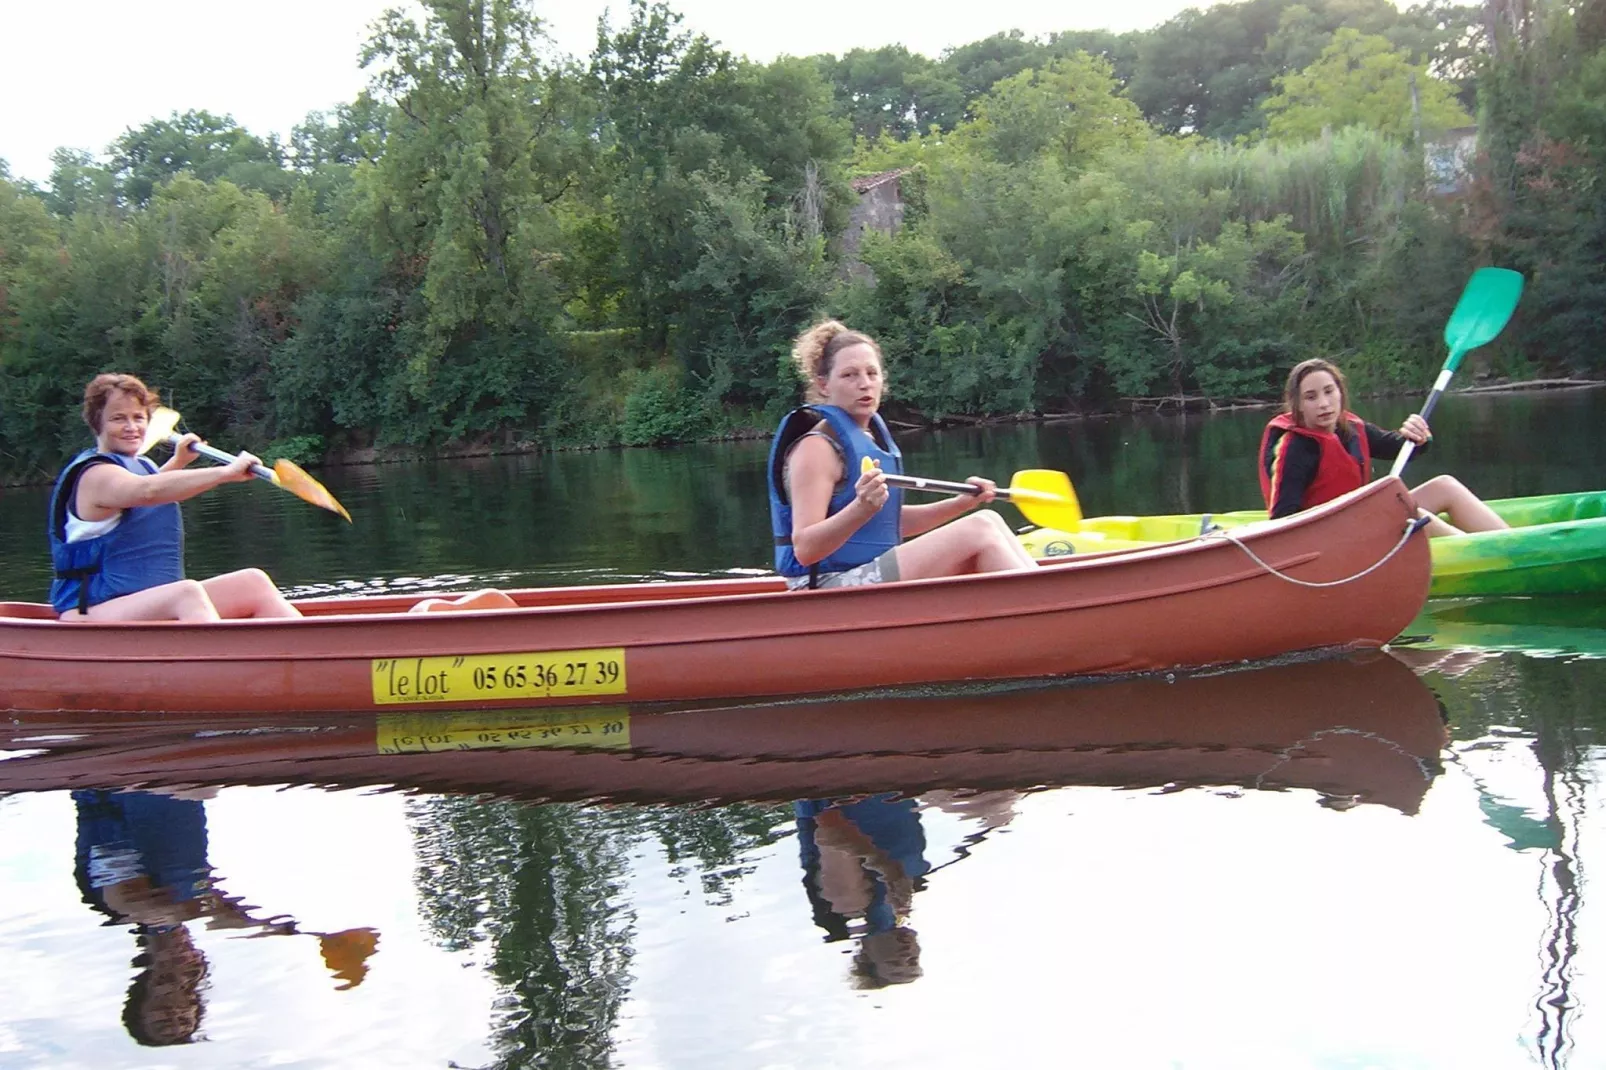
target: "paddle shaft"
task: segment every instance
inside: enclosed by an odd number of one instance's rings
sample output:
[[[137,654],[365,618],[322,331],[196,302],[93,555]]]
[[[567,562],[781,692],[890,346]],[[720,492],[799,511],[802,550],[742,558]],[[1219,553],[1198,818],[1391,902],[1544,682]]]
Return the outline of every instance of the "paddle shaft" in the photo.
[[[1425,422],[1430,415],[1439,399],[1445,391],[1454,373],[1454,365],[1459,363],[1460,354],[1455,354],[1441,370],[1429,395],[1419,413]],[[1390,470],[1390,475],[1399,476],[1416,447],[1416,443],[1407,440],[1403,445]]]
[[[200,442],[191,443],[191,448],[198,454],[222,465],[228,465],[237,460],[237,456]],[[252,475],[273,484],[277,484],[278,480],[273,471],[260,464],[253,464],[249,470]],[[176,447],[181,440],[181,436],[172,434],[168,436],[169,444]]]
[[[888,485],[935,493],[955,493],[975,496],[981,494],[981,488],[975,484],[931,479],[920,477],[887,473],[884,478]],[[1034,501],[1063,502],[1058,496],[1022,488],[997,488],[995,498],[1002,501]]]

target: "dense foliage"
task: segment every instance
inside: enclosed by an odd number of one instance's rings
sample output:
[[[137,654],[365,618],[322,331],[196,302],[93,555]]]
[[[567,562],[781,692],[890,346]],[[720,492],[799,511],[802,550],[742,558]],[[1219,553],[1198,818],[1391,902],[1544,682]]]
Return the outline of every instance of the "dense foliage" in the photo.
[[[1123,402],[1269,397],[1292,362],[1314,353],[1340,358],[1362,385],[1423,384],[1441,356],[1436,335],[1472,266],[1498,261],[1528,274],[1531,294],[1503,345],[1476,358],[1484,371],[1599,373],[1605,298],[1606,3],[1458,6],[1438,0],[1401,12],[1385,0],[1252,0],[1185,12],[1149,32],[994,36],[929,59],[896,46],[756,64],[686,29],[667,5],[632,0],[622,26],[604,26],[590,57],[553,59],[530,0],[427,0],[420,19],[392,11],[377,23],[364,55],[370,90],[279,140],[198,111],[131,128],[100,156],[62,149],[44,187],[0,175],[0,476],[47,475],[84,436],[74,406],[88,376],[112,368],[146,375],[208,437],[311,459],[368,450],[670,442],[765,427],[798,396],[784,359],[792,336],[822,311],[844,316],[885,342],[897,415],[910,420],[1105,409]],[[850,271],[841,241],[856,201],[850,178],[900,168],[903,226],[865,235]],[[1476,120],[1480,135],[1469,178],[1449,193],[1426,182],[1423,144]]]

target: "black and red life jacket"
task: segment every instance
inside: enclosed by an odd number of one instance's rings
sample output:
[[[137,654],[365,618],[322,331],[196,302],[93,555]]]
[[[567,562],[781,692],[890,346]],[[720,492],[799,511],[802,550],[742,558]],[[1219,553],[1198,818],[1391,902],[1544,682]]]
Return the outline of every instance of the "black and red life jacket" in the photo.
[[[1352,413],[1345,413],[1359,453],[1358,457],[1340,435],[1298,425],[1291,414],[1283,413],[1268,422],[1259,448],[1261,489],[1269,510],[1277,499],[1284,470],[1284,457],[1293,436],[1300,436],[1315,442],[1320,450],[1317,472],[1307,487],[1300,504],[1301,510],[1324,503],[1363,486],[1370,480],[1371,470],[1370,448],[1363,421]]]

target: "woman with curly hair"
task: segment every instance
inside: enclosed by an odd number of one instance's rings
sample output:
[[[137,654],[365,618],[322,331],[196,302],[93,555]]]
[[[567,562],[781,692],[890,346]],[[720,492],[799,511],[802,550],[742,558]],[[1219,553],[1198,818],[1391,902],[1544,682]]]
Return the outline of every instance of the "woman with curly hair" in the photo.
[[[808,388],[807,404],[785,417],[772,445],[768,474],[776,568],[794,589],[840,587],[972,573],[1036,568],[1036,564],[996,511],[975,509],[994,499],[996,484],[975,475],[968,479],[981,492],[915,506],[903,505],[901,490],[887,485],[886,474],[901,472],[901,455],[878,411],[884,390],[884,369],[880,347],[870,338],[829,319],[803,332],[794,346],[793,359]]]

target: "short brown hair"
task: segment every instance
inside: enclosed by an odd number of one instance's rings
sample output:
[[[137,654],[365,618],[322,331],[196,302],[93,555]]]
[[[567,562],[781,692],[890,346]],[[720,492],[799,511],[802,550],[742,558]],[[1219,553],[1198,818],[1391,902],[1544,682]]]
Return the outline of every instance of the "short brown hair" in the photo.
[[[130,394],[143,405],[149,415],[160,403],[160,395],[135,376],[117,373],[103,373],[95,377],[85,388],[82,414],[91,431],[98,435],[105,407],[114,393],[120,392]]]

